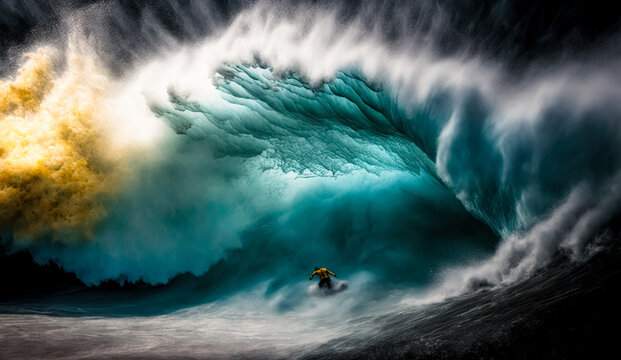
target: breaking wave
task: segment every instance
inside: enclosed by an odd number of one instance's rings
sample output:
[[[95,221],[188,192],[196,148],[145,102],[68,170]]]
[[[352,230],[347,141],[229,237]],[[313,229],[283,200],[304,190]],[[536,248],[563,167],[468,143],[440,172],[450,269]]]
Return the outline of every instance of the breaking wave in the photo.
[[[331,7],[300,8],[279,12],[260,4],[233,16],[230,24],[209,27],[188,42],[162,41],[145,56],[115,63],[127,67],[116,76],[103,50],[111,39],[88,33],[98,6],[72,12],[71,35],[54,51],[44,49],[32,55],[15,80],[0,83],[0,159],[0,200],[3,241],[14,250],[27,249],[40,264],[52,260],[90,286],[108,280],[163,284],[184,273],[207,276],[231,293],[268,279],[277,288],[300,281],[314,265],[328,266],[353,278],[366,278],[401,289],[428,287],[432,301],[485,285],[492,286],[526,279],[564,250],[578,260],[592,254],[605,232],[603,225],[619,213],[621,164],[620,86],[616,59],[585,63],[565,61],[545,73],[529,67],[516,82],[500,60],[461,52],[442,53],[433,44],[433,30],[407,35],[392,34],[392,42],[385,41],[387,29],[367,24],[364,12],[345,21]],[[71,78],[86,62],[89,75]]]

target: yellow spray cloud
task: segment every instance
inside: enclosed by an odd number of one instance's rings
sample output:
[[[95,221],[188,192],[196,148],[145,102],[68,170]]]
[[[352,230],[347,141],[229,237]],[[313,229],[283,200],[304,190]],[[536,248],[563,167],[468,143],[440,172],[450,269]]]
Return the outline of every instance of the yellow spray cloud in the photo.
[[[106,214],[100,197],[114,192],[121,166],[118,161],[107,150],[107,140],[100,127],[105,113],[103,104],[109,87],[108,81],[94,61],[88,57],[75,53],[68,56],[66,70],[56,79],[51,54],[43,49],[35,53],[27,54],[28,59],[13,81],[0,82],[0,229],[12,229],[16,239],[24,241],[38,238],[44,235],[52,235],[56,240],[65,241],[72,239],[89,237],[98,221]]]

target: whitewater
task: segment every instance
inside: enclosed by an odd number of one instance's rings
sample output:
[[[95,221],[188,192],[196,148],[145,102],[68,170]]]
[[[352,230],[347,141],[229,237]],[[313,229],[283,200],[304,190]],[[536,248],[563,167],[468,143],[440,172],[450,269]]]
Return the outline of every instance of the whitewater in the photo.
[[[604,294],[618,279],[618,219],[621,202],[621,102],[617,33],[581,58],[533,61],[519,66],[470,45],[447,51],[444,38],[451,22],[449,11],[433,2],[382,4],[364,3],[354,10],[344,5],[257,2],[230,12],[215,3],[197,1],[184,5],[153,5],[134,19],[130,10],[114,2],[59,7],[55,27],[4,51],[0,95],[0,229],[4,268],[27,269],[12,280],[17,289],[0,299],[0,356],[10,358],[367,358],[413,356],[424,358],[479,356],[506,343],[527,344],[520,331],[544,334],[534,324],[550,307],[564,308],[569,300],[591,305],[585,294]],[[314,266],[327,267],[348,284],[347,290],[324,297],[307,278]],[[44,20],[44,4],[8,2],[5,14],[22,12]],[[173,25],[158,6],[173,13]]]

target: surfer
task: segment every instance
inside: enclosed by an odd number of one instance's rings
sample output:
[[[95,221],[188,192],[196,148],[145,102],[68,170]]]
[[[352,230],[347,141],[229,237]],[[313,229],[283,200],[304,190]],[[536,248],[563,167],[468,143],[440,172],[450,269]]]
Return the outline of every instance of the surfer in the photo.
[[[331,275],[337,278],[336,274],[333,273],[325,268],[321,268],[315,267],[315,271],[310,276],[309,280],[312,280],[315,275],[318,275],[320,279],[319,286],[321,288],[325,287],[332,288],[331,280],[329,275]]]

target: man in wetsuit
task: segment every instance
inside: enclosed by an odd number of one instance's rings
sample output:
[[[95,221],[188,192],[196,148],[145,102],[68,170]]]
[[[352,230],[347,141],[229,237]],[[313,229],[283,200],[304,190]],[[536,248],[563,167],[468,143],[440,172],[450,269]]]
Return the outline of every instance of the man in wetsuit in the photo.
[[[318,275],[320,279],[319,286],[321,288],[326,286],[330,289],[332,287],[331,282],[329,275],[334,275],[332,276],[337,277],[335,274],[325,268],[321,268],[315,267],[315,270],[311,275],[309,279],[310,281],[316,275]]]

